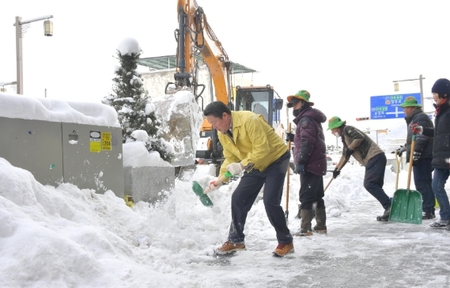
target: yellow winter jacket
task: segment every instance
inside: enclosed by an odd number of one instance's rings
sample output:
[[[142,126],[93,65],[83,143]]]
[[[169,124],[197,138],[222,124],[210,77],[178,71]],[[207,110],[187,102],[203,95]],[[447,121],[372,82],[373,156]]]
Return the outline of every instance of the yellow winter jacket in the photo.
[[[233,140],[229,135],[218,132],[218,138],[223,147],[224,161],[221,167],[219,176],[221,176],[227,171],[226,167],[231,163],[240,162],[244,167],[250,163],[254,163],[253,169],[263,171],[285,153],[288,151],[287,147],[283,140],[275,133],[274,128],[269,125],[261,115],[246,111],[231,111]]]

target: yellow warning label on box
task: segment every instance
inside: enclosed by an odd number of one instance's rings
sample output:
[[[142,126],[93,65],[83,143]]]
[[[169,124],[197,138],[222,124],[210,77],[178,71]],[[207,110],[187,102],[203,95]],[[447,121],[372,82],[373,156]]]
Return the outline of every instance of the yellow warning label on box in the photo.
[[[100,131],[90,131],[90,152],[101,152],[102,146],[101,148],[102,143],[101,139],[101,135]]]
[[[112,133],[110,132],[101,132],[101,147],[102,151],[111,151],[112,149]]]
[[[90,152],[101,152],[101,142],[91,141],[90,144]]]

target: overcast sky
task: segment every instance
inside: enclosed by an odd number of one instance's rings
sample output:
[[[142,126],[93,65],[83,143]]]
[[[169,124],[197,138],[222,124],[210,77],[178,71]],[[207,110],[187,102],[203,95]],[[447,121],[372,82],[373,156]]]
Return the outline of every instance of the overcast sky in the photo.
[[[364,117],[370,114],[370,96],[393,94],[393,80],[414,79],[423,73],[425,96],[429,96],[431,86],[437,78],[448,77],[450,63],[447,50],[449,1],[327,1],[294,1],[282,0],[275,2],[250,0],[244,1],[228,0],[224,6],[215,0],[199,0],[198,4],[203,7],[211,26],[227,52],[231,60],[260,71],[254,77],[255,85],[272,84],[283,98],[302,89],[309,90],[317,107],[325,112],[329,118],[335,114],[354,123],[354,117]],[[53,15],[54,37],[43,36],[43,21],[31,23],[23,40],[24,93],[31,96],[76,101],[88,101],[97,102],[111,90],[114,67],[117,63],[114,57],[119,43],[126,37],[134,37],[139,43],[143,51],[141,58],[175,54],[176,46],[173,33],[177,26],[176,1],[111,1],[106,4],[93,1],[44,1],[19,0],[9,3],[0,10],[0,33],[2,40],[0,59],[0,82],[15,81],[16,73],[15,28],[13,24],[16,16],[21,16],[23,21],[46,15]],[[419,92],[418,81],[400,84],[401,93]],[[425,104],[431,107],[431,100]]]

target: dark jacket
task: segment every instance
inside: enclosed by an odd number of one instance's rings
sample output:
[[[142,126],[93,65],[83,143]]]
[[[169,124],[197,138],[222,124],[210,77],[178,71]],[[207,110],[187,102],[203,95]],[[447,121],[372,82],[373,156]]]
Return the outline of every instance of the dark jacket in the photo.
[[[407,130],[407,138],[405,146],[406,148],[406,162],[409,162],[410,156],[410,152],[412,140],[412,132],[409,126],[413,124],[417,124],[425,128],[433,128],[433,123],[429,116],[423,112],[422,108],[416,108],[409,117],[404,117],[407,124],[408,129]],[[416,135],[415,146],[414,151],[422,153],[420,158],[432,158],[433,141],[433,137],[429,137],[422,134]]]
[[[324,113],[317,109],[308,106],[301,110],[300,114],[292,121],[297,125],[294,138],[294,155],[295,163],[305,165],[305,170],[313,174],[321,176],[325,175],[327,170],[326,150],[325,137],[321,123],[324,123],[327,119]]]
[[[435,128],[424,128],[423,134],[430,137],[434,136],[433,153],[432,167],[436,168],[445,169],[450,169],[449,163],[447,162],[450,157],[450,111],[449,100],[438,107],[436,107],[435,124]]]
[[[347,161],[345,154],[347,149],[349,149],[354,151],[352,155],[361,165],[365,167],[370,159],[376,155],[384,153],[381,149],[367,134],[352,126],[347,125],[343,125],[341,128],[343,143],[344,147],[342,156],[338,164],[338,167],[342,168]]]

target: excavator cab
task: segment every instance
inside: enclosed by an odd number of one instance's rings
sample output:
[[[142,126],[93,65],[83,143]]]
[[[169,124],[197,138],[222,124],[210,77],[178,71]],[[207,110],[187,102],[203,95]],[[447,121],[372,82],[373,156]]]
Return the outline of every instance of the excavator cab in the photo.
[[[283,99],[274,97],[275,92],[273,88],[270,85],[259,87],[255,86],[245,87],[236,86],[235,104],[235,111],[253,111],[254,113],[261,114],[268,123],[270,125],[275,128],[277,128],[277,126],[280,122],[280,111],[283,106]]]

